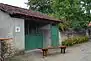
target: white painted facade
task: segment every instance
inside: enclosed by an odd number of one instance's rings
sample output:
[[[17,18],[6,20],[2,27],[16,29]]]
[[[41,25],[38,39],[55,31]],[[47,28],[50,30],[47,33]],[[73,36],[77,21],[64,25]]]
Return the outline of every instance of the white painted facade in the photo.
[[[25,48],[25,44],[24,46],[25,42],[24,29],[24,19],[17,18],[13,18],[8,15],[7,13],[0,11],[0,38],[13,38],[12,41],[13,44],[16,49],[20,50],[24,50]],[[16,27],[19,26],[20,28],[20,32],[15,32],[15,27]]]
[[[12,38],[12,42],[14,47],[16,48],[14,49],[21,50],[25,50],[25,34],[24,31],[25,33],[24,28],[24,19],[16,18],[11,17],[10,15],[4,12],[0,11],[0,38]],[[51,46],[51,40],[52,42],[51,37],[51,27],[49,23],[48,25],[46,25],[40,28],[43,33],[43,46],[44,48],[50,46]],[[20,32],[16,32],[16,27],[20,27]],[[61,37],[60,39],[61,35],[59,33],[59,41],[61,44]]]

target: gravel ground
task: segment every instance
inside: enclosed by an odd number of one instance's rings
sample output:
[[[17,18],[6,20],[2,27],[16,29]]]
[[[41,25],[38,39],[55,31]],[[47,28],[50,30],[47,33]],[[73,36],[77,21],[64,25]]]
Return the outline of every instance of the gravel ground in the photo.
[[[53,49],[49,50],[49,55],[47,57],[43,57],[41,52],[39,51],[35,51],[30,53],[24,54],[26,55],[18,56],[11,59],[13,60],[6,60],[9,61],[91,61],[91,41],[81,44],[76,45],[72,47],[70,47],[66,49],[66,53],[64,54],[60,53],[60,49]]]

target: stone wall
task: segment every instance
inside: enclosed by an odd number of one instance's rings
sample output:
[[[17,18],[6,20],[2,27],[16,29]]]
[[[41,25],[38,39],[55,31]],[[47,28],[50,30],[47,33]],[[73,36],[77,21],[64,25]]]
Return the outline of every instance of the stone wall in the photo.
[[[63,41],[68,38],[70,37],[79,36],[86,35],[86,31],[85,30],[73,31],[75,30],[68,31],[68,30],[64,32],[61,32],[61,40]]]

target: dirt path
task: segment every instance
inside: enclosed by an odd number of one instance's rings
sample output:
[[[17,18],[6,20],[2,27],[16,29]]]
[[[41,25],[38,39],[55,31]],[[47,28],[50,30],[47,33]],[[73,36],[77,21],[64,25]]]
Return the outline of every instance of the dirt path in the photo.
[[[50,51],[49,49],[49,55],[46,57],[44,59],[39,51],[35,52],[29,53],[23,56],[21,56],[15,57],[19,60],[16,61],[86,61],[91,61],[91,42],[86,42],[88,43],[85,43],[73,46],[74,47],[67,48],[66,53],[64,54],[60,54],[60,50],[59,49],[57,50],[52,50]],[[15,60],[15,61],[17,60],[13,59]],[[52,51],[52,52],[51,53],[51,51]]]

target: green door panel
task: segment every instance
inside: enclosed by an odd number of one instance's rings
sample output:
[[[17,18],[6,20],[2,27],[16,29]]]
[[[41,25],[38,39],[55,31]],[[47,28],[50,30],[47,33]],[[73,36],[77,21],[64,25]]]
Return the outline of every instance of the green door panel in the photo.
[[[44,47],[43,46],[42,43],[43,45],[43,37],[41,33],[39,34],[30,34],[25,36],[25,50],[30,50],[40,48]]]
[[[58,27],[56,26],[52,26],[51,29],[51,34],[52,46],[55,47],[59,45],[59,38]]]

